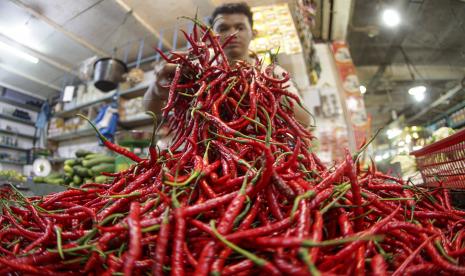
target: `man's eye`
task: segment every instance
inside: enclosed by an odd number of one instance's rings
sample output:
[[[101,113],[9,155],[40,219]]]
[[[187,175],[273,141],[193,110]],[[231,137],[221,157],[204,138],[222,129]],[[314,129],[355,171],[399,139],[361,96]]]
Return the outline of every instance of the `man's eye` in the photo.
[[[227,28],[225,27],[221,27],[217,30],[220,32],[224,32],[227,31]]]
[[[242,31],[245,29],[243,26],[239,26],[238,28],[237,26],[237,30]]]

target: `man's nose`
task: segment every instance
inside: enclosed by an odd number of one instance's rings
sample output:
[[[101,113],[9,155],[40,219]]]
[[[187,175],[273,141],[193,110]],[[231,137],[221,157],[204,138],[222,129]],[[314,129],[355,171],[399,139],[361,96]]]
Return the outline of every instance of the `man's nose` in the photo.
[[[239,32],[239,29],[237,28],[232,27],[234,28],[230,28],[227,33],[228,36],[234,34],[236,34],[236,37]]]

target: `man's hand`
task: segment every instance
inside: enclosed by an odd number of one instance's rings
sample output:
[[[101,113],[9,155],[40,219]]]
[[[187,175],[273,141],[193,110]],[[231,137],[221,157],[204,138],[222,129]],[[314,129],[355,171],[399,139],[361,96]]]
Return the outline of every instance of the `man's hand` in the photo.
[[[157,114],[161,113],[161,109],[163,108],[164,104],[168,97],[169,91],[168,87],[172,80],[173,79],[177,64],[169,63],[163,61],[162,63],[156,65],[154,70],[155,76],[155,80],[150,86],[147,90],[144,95],[144,105],[146,110],[151,111]],[[177,54],[183,55],[187,55],[187,52],[177,52]]]

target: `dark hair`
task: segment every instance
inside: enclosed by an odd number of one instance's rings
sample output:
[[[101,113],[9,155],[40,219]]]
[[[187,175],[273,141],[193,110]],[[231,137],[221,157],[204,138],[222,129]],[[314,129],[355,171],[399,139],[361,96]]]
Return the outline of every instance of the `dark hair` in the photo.
[[[220,6],[216,7],[212,14],[210,18],[210,25],[213,25],[215,19],[218,15],[223,14],[243,14],[247,17],[251,27],[253,27],[253,14],[248,4],[244,2],[239,2],[241,3],[227,3]]]

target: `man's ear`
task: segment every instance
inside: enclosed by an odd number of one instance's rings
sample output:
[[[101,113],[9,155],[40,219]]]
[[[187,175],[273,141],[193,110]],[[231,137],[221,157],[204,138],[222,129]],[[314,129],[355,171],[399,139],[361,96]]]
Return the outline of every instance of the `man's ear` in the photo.
[[[255,39],[255,38],[258,34],[258,31],[256,29],[252,29],[252,38]]]

